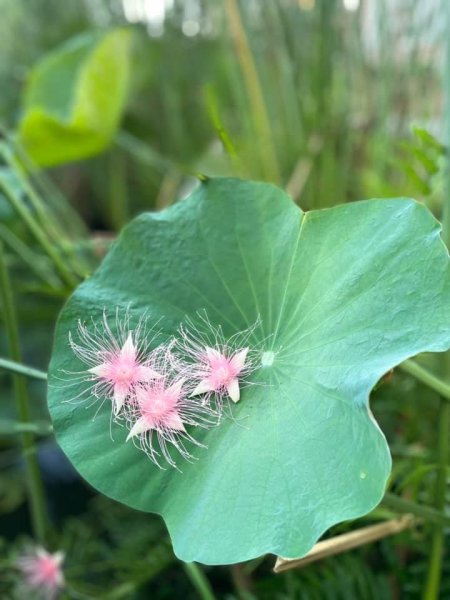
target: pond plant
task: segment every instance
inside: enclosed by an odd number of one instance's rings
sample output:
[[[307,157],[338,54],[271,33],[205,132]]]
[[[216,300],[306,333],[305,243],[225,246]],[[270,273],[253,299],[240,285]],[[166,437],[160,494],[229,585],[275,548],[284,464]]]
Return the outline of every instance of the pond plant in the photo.
[[[450,411],[450,280],[449,267],[450,223],[448,147],[427,130],[442,85],[426,41],[427,56],[398,57],[387,4],[378,1],[380,55],[372,54],[357,19],[360,11],[336,0],[198,3],[198,20],[177,0],[165,3],[165,29],[156,35],[143,26],[144,2],[88,2],[43,0],[67,27],[49,32],[50,48],[33,68],[16,63],[15,74],[29,69],[18,116],[13,90],[0,69],[4,92],[0,101],[0,300],[5,340],[0,340],[0,368],[11,373],[4,388],[15,402],[16,420],[6,402],[1,419],[0,516],[10,523],[19,512],[21,524],[12,544],[0,542],[0,595],[41,599],[140,598],[188,597],[178,576],[187,577],[201,600],[216,598],[205,573],[212,574],[219,598],[226,572],[239,600],[418,598],[433,600],[450,594],[446,553]],[[22,16],[37,29],[48,30],[42,2],[4,5],[10,21]],[[8,37],[16,55],[35,54],[30,36],[15,36],[1,21],[0,47]],[[405,115],[411,125],[413,109],[426,118],[405,134]],[[63,480],[70,492],[62,497],[51,495]],[[90,496],[73,510],[71,499],[78,494]],[[383,538],[404,532],[398,547]],[[445,104],[450,106],[450,53]],[[334,558],[331,554],[358,546],[360,550]],[[35,330],[38,321],[46,330],[43,343]],[[156,578],[166,567],[172,570],[166,582]],[[291,569],[321,560],[300,574]],[[29,523],[20,511],[28,498]],[[255,585],[252,572],[267,572]],[[271,569],[290,573],[275,579]]]
[[[440,225],[425,207],[409,199],[373,200],[303,213],[282,190],[268,184],[221,178],[203,180],[190,197],[158,214],[143,214],[127,225],[96,272],[76,289],[60,315],[49,373],[49,407],[57,440],[82,477],[103,493],[134,508],[161,514],[167,523],[176,554],[183,560],[225,565],[270,553],[293,558],[306,554],[325,530],[338,522],[367,514],[382,500],[391,468],[389,447],[369,408],[370,389],[393,367],[422,351],[445,351],[450,345],[450,284],[448,254],[440,236]]]

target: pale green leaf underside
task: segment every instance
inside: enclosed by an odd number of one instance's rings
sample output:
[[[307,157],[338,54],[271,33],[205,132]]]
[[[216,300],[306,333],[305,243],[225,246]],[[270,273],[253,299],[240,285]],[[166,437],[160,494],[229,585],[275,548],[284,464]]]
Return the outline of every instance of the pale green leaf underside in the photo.
[[[97,34],[79,36],[46,57],[34,70],[25,92],[25,108],[19,128],[19,139],[29,156],[40,166],[51,166],[86,158],[103,150],[111,141],[116,131],[123,109],[128,88],[130,31],[118,29],[101,36]]]
[[[238,562],[269,552],[292,558],[306,553],[326,529],[338,522],[365,514],[381,500],[392,463],[385,439],[368,410],[368,391],[385,372],[408,357],[424,350],[442,351],[450,346],[450,291],[447,252],[439,237],[439,225],[424,207],[411,200],[378,200],[355,203],[304,215],[282,191],[270,185],[217,178],[202,184],[189,199],[159,214],[143,214],[126,228],[96,274],[77,290],[60,315],[50,373],[49,404],[58,441],[82,476],[100,491],[135,508],[160,513],[166,520],[177,555],[184,560],[216,564]],[[145,309],[156,320],[162,317],[166,334],[173,334],[180,321],[204,308],[213,324],[222,324],[229,335],[262,319],[254,337],[274,356],[273,364],[260,369],[252,378],[265,384],[247,387],[233,412],[238,422],[228,420],[219,427],[199,436],[209,450],[193,450],[198,462],[184,464],[182,474],[172,469],[160,471],[131,444],[125,444],[126,430],[113,426],[114,442],[109,437],[109,410],[106,404],[92,421],[95,410],[63,403],[68,395],[55,382],[61,369],[78,370],[80,366],[67,346],[68,331],[75,329],[77,318],[98,317],[103,309],[130,304],[137,318]]]

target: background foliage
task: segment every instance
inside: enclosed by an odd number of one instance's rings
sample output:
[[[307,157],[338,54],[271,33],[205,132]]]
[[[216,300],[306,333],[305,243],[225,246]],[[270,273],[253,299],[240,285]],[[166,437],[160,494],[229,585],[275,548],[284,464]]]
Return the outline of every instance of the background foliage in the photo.
[[[286,189],[305,211],[368,197],[412,196],[428,205],[437,217],[441,217],[444,185],[443,82],[445,3],[407,0],[360,1],[358,11],[347,10],[353,3],[339,0],[278,0],[271,2],[224,0],[151,0],[0,0],[0,127],[0,238],[12,280],[24,363],[46,370],[56,316],[74,286],[95,268],[116,232],[134,215],[144,210],[160,209],[183,197],[196,184],[192,174],[235,175],[274,182]],[[175,561],[159,518],[133,512],[96,495],[77,478],[43,428],[37,427],[38,453],[53,530],[51,543],[67,551],[68,598],[213,597],[200,572]],[[273,576],[271,557],[232,567],[204,569],[218,598],[421,598],[434,525],[426,521],[403,534],[297,571]],[[29,91],[49,57],[80,33],[102,39],[126,28],[130,49],[108,55],[99,70],[104,74],[122,67],[127,73],[115,94],[109,82],[112,119],[98,122],[102,144],[91,143],[99,130],[83,127],[83,144],[77,144],[77,133],[71,126],[76,86],[65,90],[65,135],[52,140],[53,169],[37,170],[36,163],[49,164],[37,154],[25,157],[29,113],[38,102]],[[403,370],[398,370],[374,392],[370,404],[388,439],[395,463],[390,487],[402,500],[433,506],[437,473],[449,478],[446,468],[438,472],[435,445],[440,396]],[[30,533],[26,503],[26,490],[19,436],[9,434],[16,414],[10,374],[0,371],[2,389],[0,453],[0,504],[1,556],[6,566]],[[41,423],[47,419],[44,382],[30,378],[27,390],[32,418]],[[331,535],[391,516],[406,508],[385,503],[364,519],[335,527]],[[89,111],[99,105],[95,90],[79,90]],[[445,560],[440,597],[450,597],[450,571]],[[442,369],[435,356],[423,356],[419,363],[435,372]],[[53,93],[43,92],[40,100],[47,106],[56,101]],[[6,336],[1,332],[0,356],[8,356]],[[1,579],[6,594],[15,577]],[[73,70],[60,75],[73,83]]]

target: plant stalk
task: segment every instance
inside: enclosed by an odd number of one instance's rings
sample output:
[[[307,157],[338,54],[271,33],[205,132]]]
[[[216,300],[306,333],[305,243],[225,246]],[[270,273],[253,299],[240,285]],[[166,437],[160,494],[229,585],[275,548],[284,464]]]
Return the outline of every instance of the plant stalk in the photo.
[[[34,211],[33,217],[37,225],[48,240],[50,245],[57,245],[62,252],[60,264],[64,266],[66,274],[62,277],[68,283],[67,275],[71,276],[75,273],[85,278],[86,267],[74,251],[74,244],[66,236],[52,210],[49,210],[36,190],[34,185],[30,183],[29,171],[31,167],[31,163],[25,152],[11,142],[0,144],[0,153],[24,192]],[[78,215],[74,210],[70,210],[64,198],[59,194],[58,202],[66,205],[63,209],[70,221],[71,226],[76,225],[84,232],[84,228]],[[55,265],[59,269],[60,265]],[[41,182],[43,177],[41,173]]]
[[[59,279],[51,269],[51,264],[45,265],[43,260],[47,261],[47,257],[37,256],[35,251],[32,250],[17,237],[7,226],[0,223],[0,240],[8,247],[29,267],[31,271],[45,283],[56,290],[61,289],[61,284]]]
[[[437,462],[438,467],[434,493],[434,500],[435,508],[439,511],[444,511],[446,503],[447,473],[449,458],[450,412],[450,404],[442,397],[439,409],[438,417]],[[436,526],[432,532],[431,547],[426,583],[424,593],[424,600],[439,600],[445,549],[445,531],[443,527]],[[450,248],[450,159],[447,153],[445,169],[445,180],[442,221],[443,225],[442,236],[445,244]],[[446,40],[446,54],[444,80],[445,90],[445,101],[444,105],[447,142],[450,141],[450,39]],[[450,372],[450,353],[446,352],[441,358],[441,375],[445,380]],[[447,26],[450,27],[450,4],[447,0],[442,7]]]
[[[398,366],[400,369],[416,378],[418,380],[441,395],[442,399],[450,402],[450,384],[436,376],[429,371],[412,360],[408,360]]]
[[[208,580],[201,569],[196,563],[192,562],[193,563],[183,563],[183,567],[188,577],[197,591],[198,593],[198,597],[202,600],[215,600],[215,596]]]
[[[441,511],[445,511],[445,504],[447,481],[447,469],[449,450],[450,408],[450,404],[442,399],[439,410],[438,417],[438,429],[437,452],[438,456],[437,473],[434,496],[434,502],[436,510]],[[442,525],[434,528],[431,540],[431,550],[429,560],[426,586],[424,596],[424,600],[437,600],[440,596],[440,586],[442,574],[445,530]]]
[[[450,515],[447,515],[443,512],[438,511],[434,508],[405,499],[392,493],[387,492],[384,497],[381,504],[385,507],[398,513],[405,514],[411,514],[418,518],[440,526],[441,527],[450,527]]]
[[[48,435],[54,430],[50,422],[40,421],[26,423],[9,420],[0,420],[0,435],[16,435],[21,433],[28,432],[38,435]]]
[[[399,533],[414,526],[415,521],[413,515],[404,515],[403,517],[387,521],[358,529],[333,537],[318,542],[304,557],[297,559],[286,559],[278,557],[274,567],[274,572],[278,573],[296,568],[301,568],[312,563],[374,542]]]
[[[44,372],[37,369],[32,368],[16,362],[2,358],[0,358],[0,369],[4,369],[18,374],[27,376],[28,377],[45,381],[47,380],[47,374]]]
[[[238,0],[225,0],[225,6],[229,27],[233,40],[236,54],[239,60],[254,120],[255,132],[259,139],[255,145],[260,148],[261,161],[267,178],[273,183],[280,183],[281,179],[277,156],[274,148],[270,121],[257,69],[242,19]]]
[[[63,259],[56,249],[52,242],[49,240],[39,224],[9,184],[4,181],[0,180],[0,187],[11,204],[18,214],[26,224],[31,232],[53,263],[63,282],[67,284],[70,288],[74,288],[78,282],[66,265]]]
[[[37,458],[33,432],[23,431],[20,435],[25,463],[29,505],[34,535],[39,542],[45,545],[48,529],[43,486]],[[2,303],[4,326],[6,331],[11,358],[17,363],[21,363],[21,352],[17,319],[12,289],[8,271],[5,262],[5,258],[2,245],[0,242],[0,298]],[[28,394],[26,379],[20,373],[13,373],[13,382],[18,416],[21,424],[31,424]]]

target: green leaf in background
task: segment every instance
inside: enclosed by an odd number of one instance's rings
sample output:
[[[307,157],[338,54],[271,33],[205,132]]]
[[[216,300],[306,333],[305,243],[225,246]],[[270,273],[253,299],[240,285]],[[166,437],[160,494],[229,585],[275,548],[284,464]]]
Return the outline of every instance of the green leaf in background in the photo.
[[[45,57],[32,73],[25,92],[24,112],[19,127],[19,140],[30,157],[40,166],[52,166],[88,157],[104,150],[114,137],[125,103],[128,85],[130,54],[130,30],[118,29],[102,35],[90,34],[76,37],[57,50]]]
[[[440,226],[425,207],[411,200],[372,200],[304,214],[283,191],[270,185],[230,179],[208,179],[186,200],[158,214],[143,214],[128,225],[96,274],[78,288],[60,315],[50,372],[49,405],[58,442],[83,477],[101,492],[136,509],[160,513],[167,523],[177,555],[183,560],[219,564],[241,561],[269,552],[292,558],[306,553],[327,528],[338,522],[363,515],[379,504],[392,466],[388,446],[369,409],[368,392],[386,371],[419,351],[443,351],[450,346],[450,285],[448,255],[439,235]],[[233,411],[236,421],[227,419],[217,428],[196,435],[209,449],[192,448],[198,461],[183,464],[181,473],[173,469],[160,470],[126,440],[126,430],[113,424],[113,441],[109,433],[110,408],[104,405],[93,420],[96,409],[65,402],[80,390],[61,386],[61,370],[78,371],[80,367],[68,345],[69,331],[75,331],[77,320],[100,319],[103,310],[129,305],[136,321],[146,310],[151,319],[161,320],[167,336],[175,334],[179,322],[203,308],[214,326],[221,325],[228,336],[262,319],[254,341],[264,346],[264,365],[250,377],[264,384],[246,387]]]

